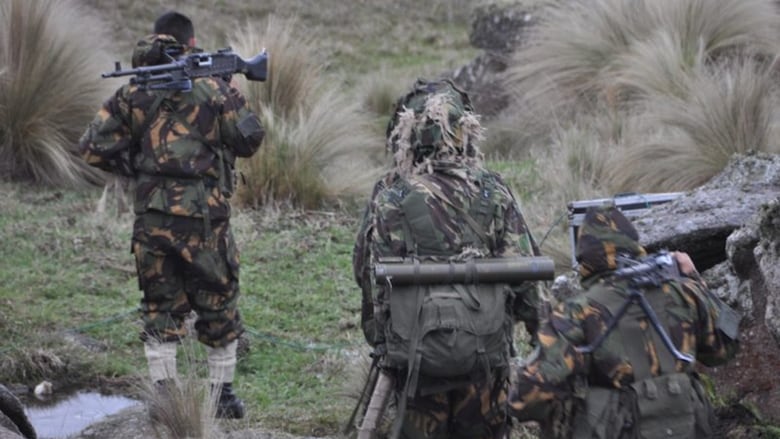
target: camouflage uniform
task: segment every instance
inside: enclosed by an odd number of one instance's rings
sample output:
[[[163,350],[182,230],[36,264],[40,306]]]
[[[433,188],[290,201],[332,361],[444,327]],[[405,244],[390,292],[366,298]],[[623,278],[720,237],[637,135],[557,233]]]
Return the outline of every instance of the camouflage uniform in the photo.
[[[240,93],[220,78],[194,78],[191,92],[165,90],[143,91],[136,85],[126,84],[104,103],[80,140],[81,154],[89,164],[110,172],[131,176],[134,180],[134,211],[136,215],[132,241],[132,250],[136,259],[139,285],[145,294],[141,302],[144,325],[143,339],[151,338],[163,342],[178,341],[185,333],[184,320],[193,308],[198,315],[195,325],[200,341],[212,347],[224,346],[238,338],[243,331],[240,316],[236,307],[239,296],[239,257],[229,224],[232,187],[232,168],[236,156],[249,157],[257,151],[263,139],[263,131],[258,118],[251,113]],[[172,36],[154,35],[140,41],[133,57],[134,66],[158,63],[162,43],[177,44]]]
[[[451,131],[458,133],[449,140],[436,129],[429,137],[421,126],[427,118],[423,114],[404,107],[403,97],[397,108],[397,112],[388,129],[388,146],[395,154],[396,167],[377,182],[365,211],[353,251],[353,269],[356,281],[363,291],[362,324],[367,341],[381,354],[385,340],[384,328],[390,314],[386,289],[372,284],[371,265],[379,258],[387,256],[426,255],[418,249],[431,247],[419,241],[419,248],[410,249],[408,231],[401,205],[412,189],[414,194],[422,194],[431,226],[426,241],[441,249],[437,256],[446,259],[447,255],[458,258],[528,256],[539,253],[511,191],[498,175],[482,167],[481,158],[472,141],[477,139],[479,124],[468,125],[459,117],[472,116],[470,107],[450,109]],[[502,438],[506,430],[506,398],[508,383],[508,365],[491,371],[488,376],[476,374],[455,379],[434,378],[421,375],[414,398],[408,400],[400,436],[410,438],[443,438],[447,437]],[[513,321],[524,321],[529,331],[533,331],[537,323],[538,292],[532,284],[512,285],[514,293],[509,297],[507,306]],[[477,205],[490,196],[495,210],[487,213],[489,225],[485,230],[487,245],[475,238],[463,210]],[[407,370],[385,369],[396,378],[396,396],[402,398]],[[438,95],[433,93],[427,102],[429,108]],[[422,88],[425,83],[419,81],[415,88]],[[481,186],[490,181],[489,188]],[[448,130],[439,122],[442,131]],[[406,128],[406,134],[397,135]]]
[[[540,350],[535,358],[513,372],[509,397],[510,413],[522,421],[533,420],[541,423],[548,437],[651,437],[646,432],[649,423],[666,424],[663,437],[708,437],[707,425],[711,411],[693,370],[693,364],[675,359],[651,326],[645,312],[631,313],[631,308],[619,321],[637,325],[634,332],[623,331],[624,326],[616,326],[592,354],[579,353],[576,348],[591,345],[606,331],[612,317],[607,301],[624,301],[628,291],[627,280],[611,277],[618,253],[640,259],[646,251],[639,245],[637,231],[615,207],[589,209],[581,228],[576,252],[584,293],[558,304],[540,328],[538,335]],[[724,363],[736,353],[739,342],[724,335],[716,326],[722,304],[708,292],[706,284],[695,271],[677,281],[670,281],[642,292],[651,302],[655,311],[677,349],[705,365],[712,366]],[[636,384],[644,379],[681,374],[693,378],[694,396],[684,402],[696,411],[696,434],[691,430],[674,436],[674,419],[646,419],[637,400],[641,392]],[[587,395],[599,392],[613,398],[618,409],[612,418],[593,416],[594,408],[586,406]],[[579,425],[577,414],[590,413],[590,419]],[[662,405],[666,403],[659,392],[657,399]]]

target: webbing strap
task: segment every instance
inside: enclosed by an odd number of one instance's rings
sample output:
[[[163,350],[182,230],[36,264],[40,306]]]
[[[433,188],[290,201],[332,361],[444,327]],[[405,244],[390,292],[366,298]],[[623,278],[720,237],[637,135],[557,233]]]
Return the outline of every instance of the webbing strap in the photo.
[[[408,399],[413,398],[417,390],[422,353],[417,352],[421,335],[421,327],[420,323],[424,299],[426,294],[427,288],[421,288],[419,282],[415,282],[417,298],[414,325],[410,335],[410,344],[409,348],[406,379],[403,390],[401,394],[398,408],[390,437],[394,439],[399,437],[407,405]],[[414,259],[414,269],[415,279],[419,276],[420,263],[418,259]]]

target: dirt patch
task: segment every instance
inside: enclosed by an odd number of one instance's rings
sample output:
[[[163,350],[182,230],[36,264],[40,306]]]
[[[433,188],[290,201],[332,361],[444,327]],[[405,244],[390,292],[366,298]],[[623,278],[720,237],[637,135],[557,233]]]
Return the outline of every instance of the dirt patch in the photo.
[[[704,371],[716,380],[718,393],[728,401],[755,408],[763,421],[780,424],[780,387],[777,380],[776,374],[780,367],[780,348],[764,323],[763,311],[767,305],[767,293],[762,279],[755,274],[751,280],[753,301],[756,314],[755,319],[741,329],[740,351],[734,359],[724,366],[708,369]]]

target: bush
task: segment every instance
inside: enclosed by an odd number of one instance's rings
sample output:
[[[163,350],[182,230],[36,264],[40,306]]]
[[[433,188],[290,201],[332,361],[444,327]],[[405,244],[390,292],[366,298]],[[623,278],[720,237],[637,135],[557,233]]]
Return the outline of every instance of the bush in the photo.
[[[269,53],[269,73],[267,82],[244,82],[243,86],[248,102],[261,116],[266,132],[264,144],[256,155],[239,163],[239,168],[245,177],[237,192],[237,201],[256,206],[282,202],[309,209],[322,207],[323,203],[333,202],[368,193],[376,171],[371,163],[369,151],[382,145],[382,138],[373,134],[370,119],[360,107],[360,103],[349,99],[334,83],[327,82],[320,70],[311,37],[295,27],[295,22],[270,18],[262,35],[257,34],[257,26],[246,26],[235,35],[236,42],[232,44],[241,53],[252,53],[265,46]]]
[[[54,185],[74,186],[102,180],[102,174],[82,161],[76,152],[78,140],[108,90],[99,78],[99,69],[108,67],[109,63],[101,48],[101,30],[105,25],[95,20],[81,7],[68,0],[6,0],[0,4],[0,128],[0,178]]]
[[[555,3],[544,10],[529,43],[517,51],[507,72],[507,85],[517,100],[501,119],[493,138],[494,152],[506,156],[534,158],[544,191],[525,210],[531,224],[535,218],[553,217],[572,200],[609,197],[621,192],[655,192],[693,190],[721,171],[733,154],[751,151],[778,152],[778,146],[770,142],[777,117],[774,108],[777,97],[771,65],[776,56],[776,33],[780,17],[772,0],[668,0],[579,0]],[[564,241],[552,236],[549,243],[560,247]],[[563,253],[563,248],[546,248],[548,254]]]

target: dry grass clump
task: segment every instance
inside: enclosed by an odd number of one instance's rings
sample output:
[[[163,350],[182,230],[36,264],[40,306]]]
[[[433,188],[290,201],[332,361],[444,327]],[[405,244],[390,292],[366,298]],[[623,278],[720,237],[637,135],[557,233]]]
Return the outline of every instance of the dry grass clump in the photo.
[[[0,140],[0,178],[56,185],[76,186],[87,181],[101,181],[102,174],[85,164],[76,153],[77,141],[107,91],[99,76],[99,69],[110,66],[101,49],[102,42],[101,31],[105,26],[93,19],[82,7],[69,0],[8,0],[0,3]]]
[[[209,384],[205,380],[197,378],[194,374],[189,374],[180,379],[176,385],[170,385],[163,388],[148,381],[143,384],[140,394],[146,405],[152,420],[152,426],[158,439],[178,439],[191,438],[216,439],[224,436],[220,430],[216,416],[218,395],[218,391],[212,391]]]
[[[326,81],[319,68],[318,60],[310,38],[292,22],[271,17],[261,35],[256,25],[246,26],[236,33],[234,46],[241,53],[254,53],[264,46],[269,52],[269,76],[267,82],[248,82],[243,85],[248,102],[260,115],[267,133],[261,151],[251,158],[240,162],[239,168],[245,177],[237,193],[238,201],[254,206],[283,203],[310,209],[354,195],[365,194],[376,172],[369,158],[372,145],[381,144],[382,139],[374,135],[370,126],[371,119],[361,110],[360,105],[339,90],[337,85]]]
[[[772,0],[579,0],[550,4],[529,43],[517,51],[505,80],[516,101],[498,125],[498,137],[513,147],[506,155],[532,159],[548,189],[543,195],[527,204],[526,214],[533,219],[540,211],[551,215],[576,199],[610,197],[621,192],[651,192],[684,191],[697,187],[721,171],[733,154],[751,151],[780,152],[779,147],[771,142],[778,119],[776,78],[774,74],[780,14]]]

